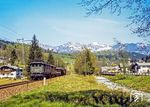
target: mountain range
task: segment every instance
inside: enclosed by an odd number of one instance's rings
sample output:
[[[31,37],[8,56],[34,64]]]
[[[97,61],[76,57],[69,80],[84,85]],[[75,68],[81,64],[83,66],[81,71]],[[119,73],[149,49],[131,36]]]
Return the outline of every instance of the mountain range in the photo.
[[[96,52],[106,50],[110,50],[112,47],[106,44],[102,44],[95,42],[94,42],[90,44],[86,44],[76,43],[75,43],[70,42],[66,43],[62,45],[56,46],[52,48],[54,52],[63,53],[72,53],[81,51],[84,47],[86,47],[92,51],[92,52]]]
[[[49,48],[51,49],[55,52],[62,53],[72,53],[81,51],[84,47],[85,47],[89,49],[93,52],[97,52],[107,50],[116,50],[120,49],[120,46],[122,45],[118,44],[114,45],[110,46],[112,45],[102,44],[97,42],[89,43],[91,44],[87,44],[75,43],[69,42],[62,45],[56,46]],[[136,53],[145,54],[145,55],[150,54],[150,45],[141,43],[125,43],[124,45],[123,43],[122,49],[128,52],[129,52],[133,53],[132,52]]]
[[[117,50],[121,48],[126,51],[132,53],[137,53],[141,54],[146,55],[150,54],[150,44],[136,43],[130,43],[120,44],[122,45],[118,44],[114,45],[103,44],[96,42],[94,42],[89,44],[85,44],[77,43],[70,42],[57,46],[41,45],[40,45],[42,48],[47,49],[53,50],[54,52],[63,53],[72,53],[81,51],[84,47],[85,47],[89,49],[93,52],[98,52],[106,50]],[[5,44],[14,44],[15,42],[6,41],[1,39],[0,40],[0,47]]]

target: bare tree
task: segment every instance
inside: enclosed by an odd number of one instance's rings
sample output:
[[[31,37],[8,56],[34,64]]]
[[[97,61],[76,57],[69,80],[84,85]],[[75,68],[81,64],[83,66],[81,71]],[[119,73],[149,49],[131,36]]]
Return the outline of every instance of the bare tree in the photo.
[[[140,37],[145,37],[143,38],[150,37],[150,0],[82,0],[81,3],[81,5],[87,9],[87,15],[96,14],[100,14],[106,9],[110,10],[111,13],[119,15],[125,10],[129,10],[130,12],[129,16],[127,16],[131,21],[132,22],[127,25],[131,27],[131,31],[136,34]]]

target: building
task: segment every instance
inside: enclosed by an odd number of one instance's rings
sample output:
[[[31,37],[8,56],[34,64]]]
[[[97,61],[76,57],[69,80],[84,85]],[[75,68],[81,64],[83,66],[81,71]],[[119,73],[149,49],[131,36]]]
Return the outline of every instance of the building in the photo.
[[[22,78],[23,77],[22,68],[16,67],[17,66],[4,65],[5,66],[1,66],[0,69],[0,78]]]
[[[101,72],[118,72],[120,68],[117,66],[103,66],[105,67],[101,67]]]
[[[140,62],[137,63],[138,67],[138,73],[150,73],[150,63],[145,63],[147,62],[139,63]]]
[[[137,63],[133,63],[131,66],[131,71],[134,73],[142,73],[140,74],[145,73],[150,73],[150,63],[142,62],[135,62]]]

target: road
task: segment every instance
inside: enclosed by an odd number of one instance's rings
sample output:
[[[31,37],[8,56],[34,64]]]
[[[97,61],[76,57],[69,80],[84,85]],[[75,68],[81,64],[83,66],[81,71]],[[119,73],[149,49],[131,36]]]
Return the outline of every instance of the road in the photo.
[[[112,82],[106,78],[105,77],[97,76],[96,78],[97,82],[101,83],[105,85],[110,89],[115,90],[120,90],[124,92],[128,92],[132,94],[132,95],[136,97],[140,98],[144,99],[143,98],[150,102],[150,93],[139,91],[129,88],[119,84]]]

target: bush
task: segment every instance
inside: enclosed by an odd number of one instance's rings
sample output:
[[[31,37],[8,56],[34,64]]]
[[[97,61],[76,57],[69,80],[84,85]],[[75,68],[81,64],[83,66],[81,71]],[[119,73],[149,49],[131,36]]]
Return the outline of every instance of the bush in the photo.
[[[119,106],[126,107],[144,107],[150,105],[149,103],[145,102],[134,103],[133,100],[131,102],[129,96],[127,93],[115,92],[108,92],[97,90],[90,90],[88,91],[83,91],[66,93],[54,92],[42,91],[44,92],[32,93],[33,94],[23,96],[19,95],[17,97],[13,97],[12,100],[6,102],[0,103],[0,105],[1,107],[5,107],[7,104],[7,107],[10,107],[20,105],[23,107],[33,107],[33,105],[40,106],[49,106],[52,104],[57,105],[59,107],[58,104],[65,107],[66,103],[68,107],[70,107],[75,106],[75,107],[80,105],[86,106],[93,107],[93,106],[98,107],[110,107],[110,105],[113,107]],[[59,102],[61,103],[58,103]],[[76,105],[77,104],[79,105]]]

